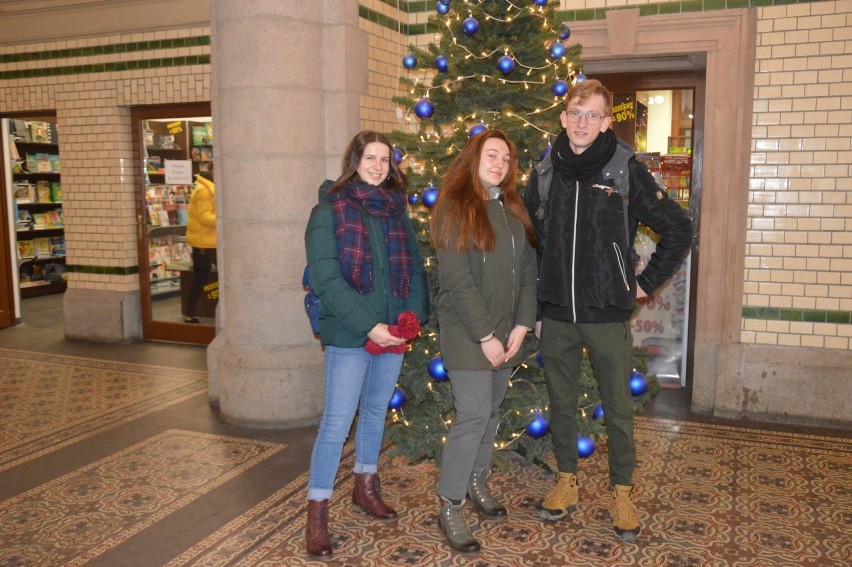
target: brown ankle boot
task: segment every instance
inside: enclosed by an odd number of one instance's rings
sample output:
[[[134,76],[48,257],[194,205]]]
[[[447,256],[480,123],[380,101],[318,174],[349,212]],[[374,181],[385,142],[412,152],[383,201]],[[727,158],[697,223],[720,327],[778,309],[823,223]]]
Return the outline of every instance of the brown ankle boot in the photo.
[[[315,556],[330,556],[332,553],[332,547],[329,539],[328,528],[328,505],[329,501],[327,500],[317,501],[309,500],[308,503],[306,531],[306,548],[309,554]]]
[[[397,512],[382,501],[380,493],[380,485],[378,473],[357,473],[355,476],[355,482],[352,499],[353,503],[359,506],[365,513],[379,519],[386,520],[395,519],[397,516]]]

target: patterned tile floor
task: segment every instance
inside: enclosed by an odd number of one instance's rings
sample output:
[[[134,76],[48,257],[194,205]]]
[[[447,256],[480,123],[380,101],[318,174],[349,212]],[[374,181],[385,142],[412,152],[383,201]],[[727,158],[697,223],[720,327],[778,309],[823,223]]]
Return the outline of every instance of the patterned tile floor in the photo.
[[[60,329],[35,322],[0,331],[0,567],[70,565],[105,567],[212,565],[589,565],[708,566],[849,565],[852,552],[852,453],[849,431],[827,430],[722,422],[688,413],[682,393],[664,391],[636,424],[640,458],[637,479],[643,535],[640,545],[619,545],[610,535],[606,505],[605,457],[602,447],[582,464],[582,504],[567,522],[544,524],[535,519],[535,505],[552,480],[544,470],[510,459],[507,471],[494,473],[490,485],[508,504],[511,517],[500,522],[468,515],[485,547],[482,553],[467,557],[448,552],[436,530],[435,469],[431,463],[409,465],[398,460],[382,464],[384,492],[402,511],[399,522],[374,523],[350,507],[352,449],[348,445],[331,511],[336,557],[323,563],[311,562],[302,549],[306,474],[315,427],[278,431],[247,429],[223,423],[207,402],[203,348],[153,343],[107,346],[62,340]],[[53,306],[42,298],[29,304]]]

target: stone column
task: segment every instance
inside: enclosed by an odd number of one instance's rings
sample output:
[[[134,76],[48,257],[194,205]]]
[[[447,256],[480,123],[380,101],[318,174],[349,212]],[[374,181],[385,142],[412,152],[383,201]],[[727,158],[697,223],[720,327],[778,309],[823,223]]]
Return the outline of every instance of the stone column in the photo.
[[[218,405],[224,421],[256,427],[290,427],[315,422],[322,411],[324,382],[321,348],[311,332],[304,312],[301,276],[305,262],[304,231],[311,208],[317,202],[317,188],[325,178],[339,176],[341,153],[359,128],[360,96],[367,91],[367,35],[358,28],[358,0],[324,0],[315,2],[212,0],[213,117],[216,130],[217,206],[219,213],[220,301],[217,315],[218,335],[208,349],[209,390],[211,402]]]

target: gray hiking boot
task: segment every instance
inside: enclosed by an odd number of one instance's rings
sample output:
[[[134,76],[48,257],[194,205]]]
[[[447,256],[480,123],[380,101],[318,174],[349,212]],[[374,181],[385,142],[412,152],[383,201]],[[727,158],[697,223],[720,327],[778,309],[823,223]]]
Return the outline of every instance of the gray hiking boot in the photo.
[[[492,517],[507,516],[506,508],[497,501],[487,487],[486,482],[489,476],[489,470],[475,471],[472,473],[467,486],[468,495],[472,501],[483,514]]]
[[[462,552],[476,552],[480,550],[480,544],[472,535],[467,526],[463,514],[464,500],[459,504],[454,504],[449,500],[442,497],[443,506],[440,513],[439,520],[439,527],[446,538],[449,545],[452,549]]]

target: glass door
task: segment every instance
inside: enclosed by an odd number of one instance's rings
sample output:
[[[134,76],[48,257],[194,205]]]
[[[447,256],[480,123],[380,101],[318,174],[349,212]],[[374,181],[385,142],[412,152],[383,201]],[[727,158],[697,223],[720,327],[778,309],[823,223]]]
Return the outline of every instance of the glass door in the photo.
[[[697,229],[692,251],[669,282],[652,297],[639,304],[630,322],[635,346],[646,347],[648,354],[648,372],[655,375],[663,387],[686,387],[691,383],[693,309],[694,279],[699,259],[698,239],[701,187],[701,153],[704,116],[704,73],[696,71],[673,71],[594,76],[613,91],[613,129],[619,138],[633,146],[639,159],[644,161],[660,186],[689,213]],[[641,270],[654,250],[659,237],[648,227],[641,225],[634,245],[640,260],[636,270]]]
[[[209,103],[136,108],[132,114],[136,161],[135,176],[137,191],[137,228],[143,335],[145,339],[201,344],[209,344],[215,335],[215,311],[218,300],[218,279],[215,226],[215,186],[213,160],[213,125]]]

